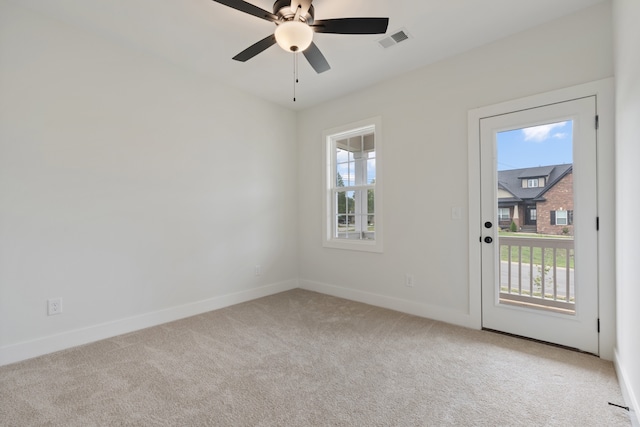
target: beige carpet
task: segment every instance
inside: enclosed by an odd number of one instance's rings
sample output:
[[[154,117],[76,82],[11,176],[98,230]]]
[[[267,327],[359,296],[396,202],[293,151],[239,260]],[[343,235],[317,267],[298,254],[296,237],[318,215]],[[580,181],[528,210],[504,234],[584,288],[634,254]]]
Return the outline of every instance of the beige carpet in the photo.
[[[296,290],[0,368],[0,424],[4,426],[117,426],[121,425],[178,426],[480,426],[630,426],[626,411],[607,405],[609,401],[623,403],[612,364],[591,356],[489,332],[471,330],[306,291]]]

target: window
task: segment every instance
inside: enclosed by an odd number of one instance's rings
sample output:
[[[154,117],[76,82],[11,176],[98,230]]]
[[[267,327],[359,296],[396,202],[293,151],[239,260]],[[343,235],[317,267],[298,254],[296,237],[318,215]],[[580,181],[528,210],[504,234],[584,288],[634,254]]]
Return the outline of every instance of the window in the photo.
[[[326,215],[324,235],[324,247],[382,252],[381,225],[380,145],[380,119],[372,119],[341,128],[324,132],[326,148],[326,188],[325,207]]]
[[[556,211],[551,211],[550,214],[551,221],[551,225],[573,225],[573,210],[558,210]]]
[[[498,208],[498,217],[499,221],[509,221],[510,219],[510,209],[508,208]]]
[[[567,225],[568,221],[567,215],[567,211],[556,211],[556,225]]]
[[[539,182],[538,179],[529,179],[528,182],[528,188],[534,188],[539,186]]]

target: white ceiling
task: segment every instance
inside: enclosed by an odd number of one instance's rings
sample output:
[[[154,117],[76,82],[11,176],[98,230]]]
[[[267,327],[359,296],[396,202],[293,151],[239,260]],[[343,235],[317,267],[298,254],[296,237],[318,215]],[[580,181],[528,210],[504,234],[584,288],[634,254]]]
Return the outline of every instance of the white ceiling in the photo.
[[[297,87],[297,102],[293,103],[293,55],[274,46],[245,63],[232,60],[233,56],[274,31],[274,24],[209,0],[20,0],[18,3],[95,33],[121,44],[161,58],[291,109],[302,109],[368,86],[408,71],[575,12],[604,0],[314,0],[315,19],[326,19],[348,17],[390,17],[388,34],[404,28],[412,38],[388,49],[381,48],[377,42],[384,36],[315,34],[314,39],[333,69],[317,75],[300,55],[300,82]],[[270,11],[274,2],[270,0],[248,0],[252,4]]]

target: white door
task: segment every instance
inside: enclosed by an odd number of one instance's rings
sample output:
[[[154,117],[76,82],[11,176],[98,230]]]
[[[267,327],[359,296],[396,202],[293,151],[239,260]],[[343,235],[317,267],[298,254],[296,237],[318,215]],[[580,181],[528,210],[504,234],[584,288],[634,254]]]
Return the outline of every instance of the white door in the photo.
[[[595,354],[599,353],[598,330],[598,295],[596,125],[596,97],[587,97],[569,101],[481,119],[480,126],[482,246],[482,327],[575,348]]]

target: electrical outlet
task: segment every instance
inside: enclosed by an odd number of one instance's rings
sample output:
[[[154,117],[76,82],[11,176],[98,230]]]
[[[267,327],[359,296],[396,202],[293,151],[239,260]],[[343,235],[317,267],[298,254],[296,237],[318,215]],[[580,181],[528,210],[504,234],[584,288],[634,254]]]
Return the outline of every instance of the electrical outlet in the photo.
[[[405,286],[410,287],[414,287],[415,285],[415,279],[413,274],[408,273],[406,274],[405,275]]]
[[[47,301],[48,305],[48,309],[47,312],[49,316],[60,314],[62,313],[62,298],[52,298]]]
[[[261,265],[256,265],[254,269],[255,276],[260,276],[262,273]]]

